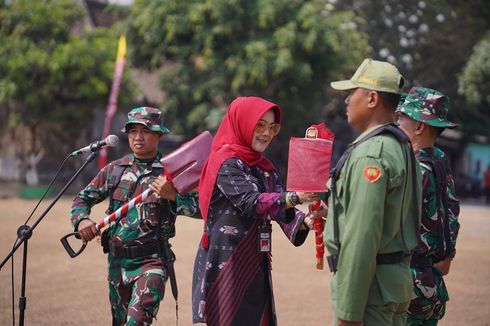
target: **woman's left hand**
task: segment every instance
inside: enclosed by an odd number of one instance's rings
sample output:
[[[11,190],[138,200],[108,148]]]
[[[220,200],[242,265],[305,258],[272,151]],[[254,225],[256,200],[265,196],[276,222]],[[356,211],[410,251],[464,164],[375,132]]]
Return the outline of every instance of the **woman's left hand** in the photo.
[[[313,229],[314,223],[316,218],[321,218],[325,219],[327,215],[328,211],[328,206],[322,201],[321,200],[320,207],[318,210],[312,210],[310,205],[309,211],[304,220],[304,222],[308,227],[309,229]]]

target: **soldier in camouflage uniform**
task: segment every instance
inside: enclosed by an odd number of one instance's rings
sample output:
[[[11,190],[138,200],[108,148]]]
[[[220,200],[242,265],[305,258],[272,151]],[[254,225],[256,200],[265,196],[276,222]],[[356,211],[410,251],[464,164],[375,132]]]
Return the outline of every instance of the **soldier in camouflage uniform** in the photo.
[[[149,325],[157,314],[160,302],[163,298],[165,285],[168,276],[162,243],[168,243],[167,239],[175,235],[174,221],[177,215],[195,216],[198,212],[197,197],[195,192],[184,195],[176,193],[171,183],[163,176],[164,171],[160,162],[161,154],[158,150],[159,140],[169,131],[163,124],[161,113],[158,109],[146,107],[132,109],[128,114],[128,120],[122,131],[128,134],[129,145],[133,153],[112,162],[103,168],[84,190],[74,198],[71,213],[71,219],[74,229],[78,231],[83,241],[87,242],[98,236],[94,221],[89,218],[91,207],[109,197],[110,201],[107,214],[111,213],[149,188],[155,192],[147,200],[130,209],[126,215],[119,218],[106,229],[102,235],[102,242],[108,252],[108,266],[109,295],[114,325]]]
[[[459,212],[459,203],[455,196],[455,189],[452,175],[444,152],[435,146],[436,139],[445,128],[453,128],[458,126],[446,119],[449,106],[448,98],[438,91],[421,87],[413,87],[397,108],[399,126],[404,130],[411,140],[418,160],[421,166],[423,178],[423,204],[420,234],[421,238],[412,258],[411,266],[414,283],[414,296],[410,304],[407,316],[407,325],[436,325],[440,319],[444,316],[446,303],[450,299],[442,276],[448,273],[450,264],[455,255],[456,240],[459,228],[458,218]]]

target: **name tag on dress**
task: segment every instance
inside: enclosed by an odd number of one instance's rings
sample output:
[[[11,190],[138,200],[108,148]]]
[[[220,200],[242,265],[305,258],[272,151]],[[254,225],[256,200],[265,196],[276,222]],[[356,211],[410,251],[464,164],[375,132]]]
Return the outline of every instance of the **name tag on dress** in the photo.
[[[270,224],[266,225],[262,225],[258,227],[258,244],[259,252],[262,253],[267,253],[271,252],[271,233],[272,229]]]

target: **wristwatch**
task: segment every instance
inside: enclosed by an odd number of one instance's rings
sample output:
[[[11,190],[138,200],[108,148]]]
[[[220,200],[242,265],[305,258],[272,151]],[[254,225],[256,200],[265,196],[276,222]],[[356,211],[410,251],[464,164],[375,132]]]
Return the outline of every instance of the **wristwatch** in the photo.
[[[299,204],[301,204],[301,202],[300,202],[298,194],[294,191],[289,193],[289,199],[292,205],[295,206]]]

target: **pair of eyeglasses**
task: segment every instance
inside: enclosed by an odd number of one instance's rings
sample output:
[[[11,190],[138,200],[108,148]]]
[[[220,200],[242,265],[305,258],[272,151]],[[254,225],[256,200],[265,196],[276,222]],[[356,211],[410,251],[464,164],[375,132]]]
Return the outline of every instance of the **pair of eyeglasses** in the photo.
[[[268,127],[269,132],[273,137],[277,135],[279,132],[281,127],[279,123],[268,123],[267,121],[260,119],[262,120],[259,120],[255,128],[255,131],[259,133],[263,133]]]

